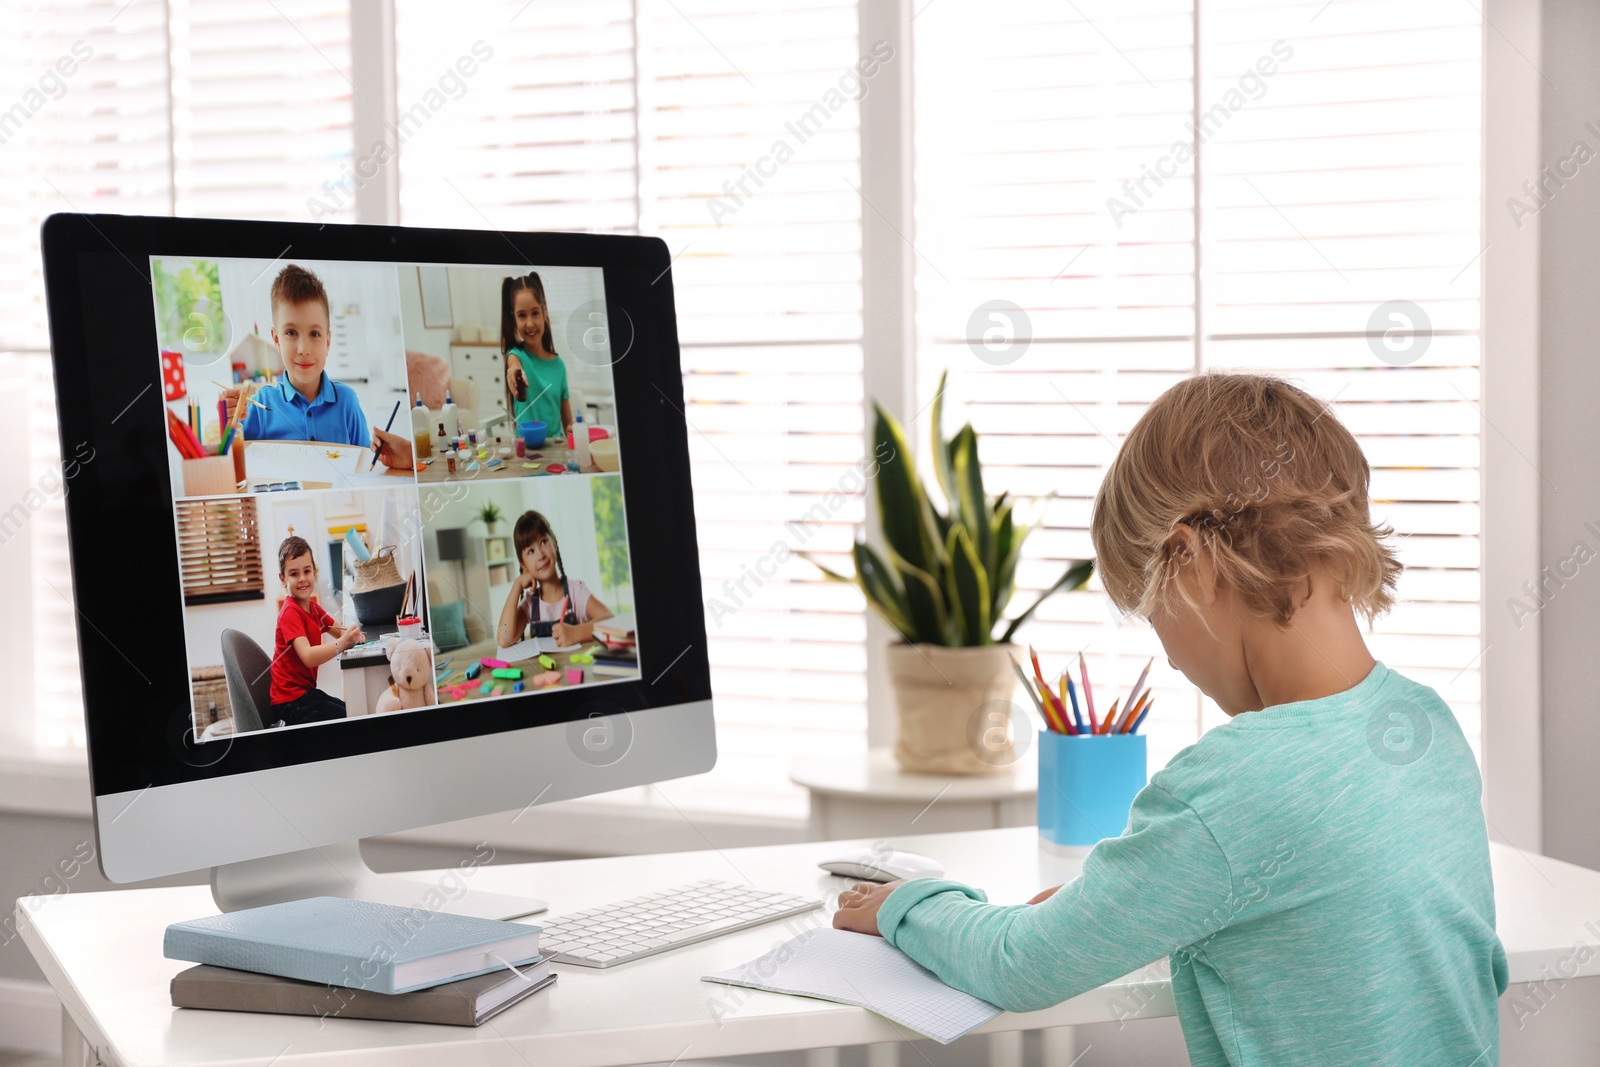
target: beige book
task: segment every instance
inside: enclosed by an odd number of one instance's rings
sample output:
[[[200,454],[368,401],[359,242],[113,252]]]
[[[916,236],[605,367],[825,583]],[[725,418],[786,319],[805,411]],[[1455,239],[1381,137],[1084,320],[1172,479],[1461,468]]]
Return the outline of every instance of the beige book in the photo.
[[[409,993],[391,995],[206,965],[191,966],[174,977],[170,986],[173,1006],[202,1009],[430,1023],[474,1027],[556,980],[547,959],[515,970],[502,970]]]

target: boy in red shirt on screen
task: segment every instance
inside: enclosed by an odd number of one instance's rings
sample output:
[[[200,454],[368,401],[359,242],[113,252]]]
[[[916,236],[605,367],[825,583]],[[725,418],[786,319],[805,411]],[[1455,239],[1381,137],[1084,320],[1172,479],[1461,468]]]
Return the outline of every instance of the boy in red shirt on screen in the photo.
[[[311,545],[303,538],[291,535],[281,543],[278,553],[281,580],[287,595],[276,626],[270,688],[271,716],[281,726],[346,718],[345,702],[316,688],[317,669],[341,652],[366,640],[358,626],[342,627],[314,600],[317,572]],[[324,633],[334,636],[333,643],[323,643]]]

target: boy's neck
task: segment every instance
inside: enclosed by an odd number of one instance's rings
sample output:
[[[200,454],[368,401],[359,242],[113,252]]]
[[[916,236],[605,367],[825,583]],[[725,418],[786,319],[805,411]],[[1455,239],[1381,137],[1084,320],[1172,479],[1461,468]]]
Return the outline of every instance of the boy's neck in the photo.
[[[1376,663],[1366,645],[1349,603],[1327,604],[1315,598],[1295,612],[1288,628],[1280,629],[1266,619],[1244,633],[1244,661],[1262,708],[1337,695],[1354,687],[1369,675]]]
[[[308,612],[311,606],[312,596],[302,597],[291,595],[291,597],[300,608]]]
[[[318,376],[308,387],[303,387],[296,383],[291,378],[291,382],[297,393],[303,397],[308,403],[313,402],[320,393],[321,377],[320,372]]]

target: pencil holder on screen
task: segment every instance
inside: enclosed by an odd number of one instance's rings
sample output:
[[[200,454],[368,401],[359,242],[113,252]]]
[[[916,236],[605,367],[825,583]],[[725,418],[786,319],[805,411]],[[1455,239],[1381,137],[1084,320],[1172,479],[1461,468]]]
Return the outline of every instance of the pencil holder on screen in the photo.
[[[1047,730],[1039,733],[1038,765],[1037,822],[1042,845],[1076,849],[1093,845],[1104,838],[1119,836],[1126,828],[1133,799],[1147,783],[1147,748],[1144,734],[1070,735]]]
[[[235,476],[235,462],[231,455],[224,455],[182,460],[182,477],[185,496],[232,494],[238,491]]]

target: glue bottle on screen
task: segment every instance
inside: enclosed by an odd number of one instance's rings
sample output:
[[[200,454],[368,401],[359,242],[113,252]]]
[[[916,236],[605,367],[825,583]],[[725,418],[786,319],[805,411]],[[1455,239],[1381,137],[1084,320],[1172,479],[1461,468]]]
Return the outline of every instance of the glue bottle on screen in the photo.
[[[458,410],[448,389],[446,399],[441,409],[441,416],[450,436],[459,435],[460,431]]]
[[[579,471],[586,471],[590,464],[590,445],[588,429],[582,412],[575,414],[573,435],[575,442],[575,448]]]
[[[412,410],[413,438],[416,458],[427,459],[432,456],[432,437],[429,425],[429,413],[418,392],[415,405]]]

